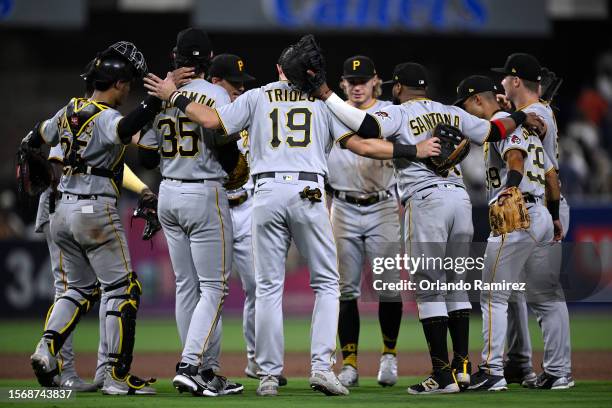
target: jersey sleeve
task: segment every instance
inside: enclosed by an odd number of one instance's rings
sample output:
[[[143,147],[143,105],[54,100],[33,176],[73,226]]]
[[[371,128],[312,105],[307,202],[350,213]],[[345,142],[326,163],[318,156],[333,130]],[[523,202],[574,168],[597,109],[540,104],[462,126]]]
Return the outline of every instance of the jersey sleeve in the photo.
[[[335,142],[342,143],[343,141],[348,139],[348,137],[353,135],[356,133],[347,127],[330,111],[325,107],[329,115],[330,127],[329,127],[332,138]]]
[[[222,130],[228,135],[242,130],[250,126],[251,118],[252,118],[256,100],[258,93],[258,89],[254,89],[246,92],[234,100],[234,102],[215,108]]]
[[[521,126],[510,135],[498,143],[501,157],[505,160],[505,156],[507,152],[515,149],[524,152],[525,157],[528,154],[529,144],[527,139],[523,135]]]
[[[550,159],[549,155],[544,150],[544,170],[545,174],[546,174],[556,169],[554,162]]]
[[[62,108],[51,118],[45,121],[40,125],[39,130],[42,137],[46,143],[52,146],[58,145],[60,140],[59,133],[60,124],[63,116],[64,116],[65,108]]]
[[[95,123],[98,129],[99,133],[102,143],[107,144],[122,144],[118,134],[117,129],[119,122],[122,119],[122,115],[117,111],[113,109],[107,109],[100,113]]]
[[[137,144],[138,147],[148,150],[158,150],[159,146],[159,141],[157,132],[154,126],[150,126],[142,135]]]
[[[380,133],[383,138],[389,138],[399,133],[404,119],[404,114],[400,105],[388,105],[373,113],[372,115],[376,120],[380,129]]]
[[[51,147],[48,158],[49,161],[55,161],[61,163],[63,162],[64,154],[61,143],[59,143],[56,145]]]
[[[491,122],[487,120],[481,119],[471,114],[460,108],[454,106],[450,108],[454,111],[454,113],[460,117],[460,129],[465,136],[478,145],[482,145],[488,139],[491,129]]]

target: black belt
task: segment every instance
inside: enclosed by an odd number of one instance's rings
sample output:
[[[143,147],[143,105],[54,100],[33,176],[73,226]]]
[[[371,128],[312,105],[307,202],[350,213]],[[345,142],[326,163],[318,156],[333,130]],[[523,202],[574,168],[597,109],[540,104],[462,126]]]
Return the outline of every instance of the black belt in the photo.
[[[234,196],[230,198],[228,198],[229,206],[231,208],[237,207],[247,201],[249,197],[248,191],[244,191],[244,192],[236,196]]]
[[[298,180],[305,181],[319,182],[318,181],[320,176],[316,173],[304,172],[299,172],[298,175]],[[277,173],[275,172],[267,172],[263,173],[260,173],[256,175],[255,174],[255,179],[258,180],[262,178],[275,178]],[[290,172],[278,172],[281,173],[292,173]]]
[[[387,190],[383,192],[378,192],[373,194],[360,196],[352,195],[348,193],[344,193],[336,190],[332,195],[337,198],[348,203],[360,206],[369,206],[375,204],[392,196],[391,192]]]
[[[414,193],[422,192],[422,191],[441,186],[451,186],[463,189],[465,190],[466,189],[462,186],[457,184],[449,183],[439,183],[435,184],[429,185],[418,190]]]
[[[161,178],[164,180],[175,181],[185,183],[204,183],[211,180],[201,179],[179,179],[164,177]]]
[[[99,196],[97,195],[83,195],[79,194],[65,193],[59,192],[58,197],[61,199],[64,194],[69,195],[76,197],[77,197],[77,200],[97,200]]]

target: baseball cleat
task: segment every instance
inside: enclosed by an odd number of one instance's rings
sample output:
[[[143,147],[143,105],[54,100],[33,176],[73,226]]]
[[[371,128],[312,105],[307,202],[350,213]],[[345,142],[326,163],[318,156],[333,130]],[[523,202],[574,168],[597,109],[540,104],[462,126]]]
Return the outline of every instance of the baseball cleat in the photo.
[[[479,371],[471,376],[471,383],[467,388],[468,390],[489,391],[503,391],[507,390],[507,383],[503,375],[493,375],[487,373],[481,368]]]
[[[348,395],[350,391],[343,385],[342,385],[333,371],[329,370],[330,371],[313,371],[309,379],[310,385],[313,390],[321,392],[327,396]]]
[[[567,377],[563,376],[558,377],[545,372],[542,372],[537,378],[536,389],[544,389],[557,390],[568,389],[571,387],[570,382]]]
[[[397,362],[397,358],[395,355],[387,353],[382,355],[380,359],[380,364],[378,373],[377,378],[378,384],[384,387],[391,386],[395,385],[397,381],[398,375]]]
[[[471,373],[472,369],[471,362],[467,359],[461,359],[453,360],[451,367],[455,376],[457,383],[461,389],[465,389],[470,385],[471,379]]]
[[[47,343],[44,338],[39,341],[36,347],[34,354],[32,354],[30,358],[32,367],[40,385],[44,387],[58,387],[60,384],[59,370],[56,359],[49,350]]]
[[[209,390],[213,390],[218,396],[238,394],[242,392],[244,388],[242,384],[233,382],[229,380],[225,377],[216,373],[212,370],[204,370],[200,375],[204,382],[206,382]]]
[[[277,377],[273,375],[266,375],[261,377],[259,385],[255,393],[260,396],[278,396],[279,381]]]
[[[62,374],[60,386],[63,389],[67,389],[79,392],[96,392],[99,387],[94,383],[89,383],[85,381],[76,375],[65,378]]]
[[[436,370],[426,379],[421,383],[410,386],[407,390],[408,393],[414,395],[446,394],[461,392],[452,371],[447,369],[448,370]]]
[[[112,368],[109,368],[106,373],[105,379],[101,390],[103,394],[108,395],[156,395],[156,390],[151,386],[156,380],[154,379],[142,379],[133,375],[129,374],[120,379],[114,376],[112,372]]]
[[[516,383],[526,388],[535,388],[537,381],[537,376],[535,372],[532,367],[520,367],[510,363],[505,362],[504,367],[504,376],[508,384]]]
[[[355,387],[359,385],[359,377],[358,372],[356,368],[350,365],[345,365],[337,377],[341,384],[346,387]]]
[[[575,381],[572,375],[571,374],[567,376],[568,384],[569,387],[571,388],[575,387]]]
[[[259,370],[259,368],[257,364],[254,360],[248,360],[248,362],[247,366],[244,371],[246,376],[250,378],[257,379],[261,378],[256,374]],[[279,381],[279,386],[286,386],[288,382],[286,377],[281,374],[281,375],[276,376]]]

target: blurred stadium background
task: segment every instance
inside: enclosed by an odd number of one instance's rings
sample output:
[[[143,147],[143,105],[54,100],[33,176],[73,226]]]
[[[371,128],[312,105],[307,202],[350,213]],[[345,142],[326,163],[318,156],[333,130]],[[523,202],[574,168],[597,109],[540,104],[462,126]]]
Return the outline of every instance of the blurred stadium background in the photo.
[[[250,87],[275,80],[275,63],[280,50],[306,32],[315,32],[327,56],[329,84],[337,85],[344,59],[357,53],[372,57],[383,80],[388,78],[395,63],[414,60],[425,65],[431,73],[430,97],[447,103],[453,100],[456,86],[463,77],[476,73],[487,74],[490,67],[502,65],[510,52],[530,52],[565,80],[557,98],[563,191],[572,207],[569,241],[594,243],[603,258],[603,279],[609,282],[612,275],[612,99],[612,48],[609,1],[601,0],[224,0],[0,0],[0,111],[3,115],[0,126],[3,143],[0,159],[0,319],[30,319],[28,324],[40,325],[53,294],[47,249],[43,236],[32,231],[36,207],[22,206],[16,201],[14,175],[15,152],[19,142],[35,122],[48,118],[71,97],[84,93],[79,74],[96,53],[117,40],[131,40],[144,52],[150,71],[162,75],[169,69],[169,57],[178,31],[192,25],[209,31],[216,53],[230,52],[244,57],[247,71],[258,79]],[[174,278],[162,233],[151,244],[140,241],[142,224],[136,221],[131,228],[129,216],[137,198],[126,192],[121,199],[123,218],[135,270],[143,280],[144,296],[140,316],[158,319],[172,319],[174,311]],[[482,151],[474,148],[463,170],[474,202],[475,241],[483,241],[488,236]],[[285,310],[291,316],[309,313],[313,300],[306,270],[293,250],[287,269]],[[243,298],[238,280],[234,275],[224,315],[240,316]],[[134,149],[128,149],[127,164],[157,192],[159,175],[139,167]],[[606,309],[610,304],[572,305],[572,314]],[[139,85],[122,111],[126,112],[143,98],[144,90]],[[21,324],[0,320],[3,337]],[[612,339],[611,326],[593,324],[606,339]],[[27,339],[17,336],[11,342],[18,345]],[[240,322],[228,318],[237,330]],[[372,303],[363,309],[377,310]],[[172,331],[172,323],[161,326]]]

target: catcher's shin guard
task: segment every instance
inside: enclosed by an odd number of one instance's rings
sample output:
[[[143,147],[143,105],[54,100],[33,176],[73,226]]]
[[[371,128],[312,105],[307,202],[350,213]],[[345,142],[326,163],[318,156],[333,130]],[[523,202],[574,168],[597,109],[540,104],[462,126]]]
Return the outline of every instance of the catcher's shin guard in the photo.
[[[106,318],[106,334],[107,336],[109,365],[112,366],[111,375],[115,378],[121,380],[129,373],[132,361],[135,338],[136,319],[139,306],[140,296],[142,292],[141,285],[136,276],[135,273],[131,273],[126,280],[114,285],[104,288],[105,292],[108,292],[108,296]]]
[[[82,315],[86,314],[100,297],[99,285],[96,284],[83,288],[68,287],[67,291],[54,302],[47,315],[43,337],[48,339],[50,352],[54,355],[57,354],[78,323]]]

